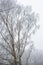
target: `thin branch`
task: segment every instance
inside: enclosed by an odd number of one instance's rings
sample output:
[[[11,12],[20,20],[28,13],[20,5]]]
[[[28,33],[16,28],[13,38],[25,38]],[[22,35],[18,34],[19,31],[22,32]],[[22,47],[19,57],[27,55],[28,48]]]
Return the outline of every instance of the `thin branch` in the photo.
[[[4,58],[1,56],[0,55],[0,59],[4,61],[4,60],[8,62],[10,65],[11,63],[10,59]]]
[[[7,49],[9,48],[7,48],[2,44],[0,44],[0,46],[1,46],[6,50],[13,56],[13,53],[9,52],[11,51]]]
[[[2,19],[7,28],[8,31],[11,37],[11,32],[10,31],[7,23],[8,23],[7,17],[6,19],[6,23],[4,19],[4,18],[0,12],[0,14]]]
[[[3,9],[0,9],[0,12],[8,11],[15,8],[16,7],[10,7],[12,8],[5,9],[1,10]]]
[[[23,49],[23,51],[22,51],[20,56],[22,57],[23,53],[24,53],[26,45],[27,37],[28,33],[27,35],[27,30],[25,36],[25,41]]]
[[[33,49],[33,43],[30,47],[30,51],[28,57],[27,58],[26,65],[28,65],[28,61],[31,55],[31,53]]]
[[[12,49],[7,41],[4,37],[2,33],[0,32],[1,35],[3,39],[8,45],[10,49]]]
[[[11,59],[4,58],[2,56],[0,56],[0,59],[7,61],[11,64],[11,62],[12,60]],[[19,63],[17,60],[16,63]],[[13,61],[15,61],[13,60]],[[11,61],[10,60],[11,60]]]

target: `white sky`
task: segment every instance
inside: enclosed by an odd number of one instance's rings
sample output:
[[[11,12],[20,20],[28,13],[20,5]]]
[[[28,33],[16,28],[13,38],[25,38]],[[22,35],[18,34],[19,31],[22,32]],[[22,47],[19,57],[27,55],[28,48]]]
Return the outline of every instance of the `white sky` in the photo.
[[[20,5],[24,4],[25,6],[28,5],[32,5],[32,9],[37,13],[39,13],[40,20],[39,21],[40,25],[40,29],[37,31],[35,35],[33,35],[33,38],[35,46],[37,49],[43,50],[43,0],[18,0],[18,2]]]

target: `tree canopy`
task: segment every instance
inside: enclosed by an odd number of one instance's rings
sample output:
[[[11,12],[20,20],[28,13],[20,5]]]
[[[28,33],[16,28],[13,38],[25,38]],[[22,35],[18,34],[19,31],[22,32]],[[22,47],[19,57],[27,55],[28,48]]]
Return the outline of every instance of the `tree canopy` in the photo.
[[[30,48],[29,55],[30,56],[31,51],[33,47],[32,40],[31,42],[30,38],[33,33],[35,33],[35,31],[40,27],[37,25],[38,17],[37,19],[37,14],[35,14],[32,10],[31,6],[28,6],[24,7],[23,5],[23,7],[17,4],[16,5],[16,1],[14,5],[15,6],[11,6],[12,2],[9,0],[4,1],[4,0],[1,2],[1,4],[0,11],[1,9],[0,16],[0,57],[1,63],[2,61],[6,63],[6,62],[10,63],[14,62],[15,65],[19,65],[17,64],[22,65],[22,61],[21,63],[22,59],[22,56],[25,51],[26,46],[29,45],[30,45]],[[29,58],[28,56],[28,60]]]

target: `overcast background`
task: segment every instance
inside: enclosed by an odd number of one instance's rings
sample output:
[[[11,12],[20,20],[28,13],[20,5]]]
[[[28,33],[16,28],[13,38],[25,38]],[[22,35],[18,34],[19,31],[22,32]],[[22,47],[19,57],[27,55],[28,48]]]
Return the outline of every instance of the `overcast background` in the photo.
[[[36,12],[34,13],[39,13],[40,21],[39,19],[40,28],[35,34],[35,36],[34,34],[32,40],[33,38],[34,42],[35,48],[38,49],[43,50],[43,0],[17,0],[18,2],[18,4],[26,6],[28,5],[32,5],[33,12],[34,11]]]

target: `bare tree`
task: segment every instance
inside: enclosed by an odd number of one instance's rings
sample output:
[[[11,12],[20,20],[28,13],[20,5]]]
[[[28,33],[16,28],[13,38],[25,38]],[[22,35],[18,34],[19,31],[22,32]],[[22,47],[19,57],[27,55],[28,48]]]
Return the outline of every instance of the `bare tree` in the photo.
[[[33,13],[31,7],[29,6],[30,7],[26,6],[28,7],[23,7],[19,5],[15,4],[14,8],[12,8],[14,9],[10,8],[11,4],[11,1],[8,0],[6,1],[3,0],[1,3],[1,7],[3,11],[1,12],[0,13],[0,60],[4,62],[7,61],[5,62],[11,63],[11,59],[13,63],[14,61],[14,65],[22,65],[22,61],[21,63],[22,58],[21,60],[23,54],[25,51],[26,46],[30,44],[31,46],[32,40],[31,42],[30,38],[33,33],[35,33],[36,29],[39,28],[39,27],[36,22],[37,22],[37,14],[35,15],[34,11]],[[31,49],[32,51],[32,48]],[[29,57],[28,58],[29,60]]]

